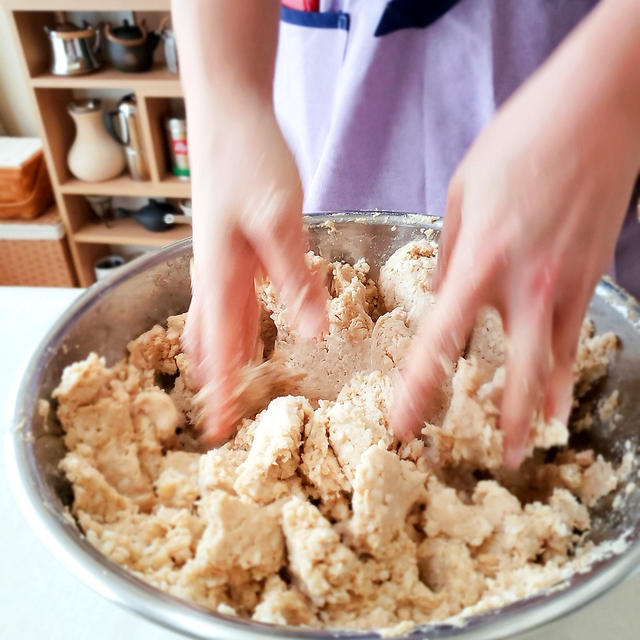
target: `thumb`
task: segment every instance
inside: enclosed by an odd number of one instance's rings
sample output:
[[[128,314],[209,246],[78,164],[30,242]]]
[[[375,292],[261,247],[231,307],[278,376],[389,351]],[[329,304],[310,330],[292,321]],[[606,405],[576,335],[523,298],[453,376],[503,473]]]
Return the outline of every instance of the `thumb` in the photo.
[[[452,179],[448,189],[446,208],[443,225],[438,244],[438,255],[436,268],[431,277],[431,285],[434,291],[439,291],[446,275],[450,259],[454,249],[460,231],[462,199],[463,192],[462,187],[462,181],[460,174],[456,174]]]
[[[289,319],[305,337],[315,337],[327,328],[328,322],[326,303],[328,299],[328,291],[324,285],[321,274],[311,272],[305,260],[305,253],[307,245],[300,208],[289,204],[274,215],[269,217],[269,225],[245,231],[252,242],[255,251],[286,309]]]

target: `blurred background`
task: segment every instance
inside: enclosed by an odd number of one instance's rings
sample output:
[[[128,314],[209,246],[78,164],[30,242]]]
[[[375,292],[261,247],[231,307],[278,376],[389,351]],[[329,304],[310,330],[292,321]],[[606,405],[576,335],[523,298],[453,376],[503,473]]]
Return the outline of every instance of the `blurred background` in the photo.
[[[0,285],[87,286],[138,254],[191,235],[189,170],[185,117],[168,1],[147,4],[158,11],[96,10],[127,7],[128,3],[116,0],[74,3],[95,11],[55,11],[55,2],[7,2],[0,13],[0,154]]]

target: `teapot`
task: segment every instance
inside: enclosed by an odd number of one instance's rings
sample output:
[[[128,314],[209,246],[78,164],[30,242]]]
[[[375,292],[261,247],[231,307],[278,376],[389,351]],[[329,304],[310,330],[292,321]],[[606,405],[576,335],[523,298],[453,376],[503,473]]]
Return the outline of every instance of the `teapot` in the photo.
[[[147,71],[151,68],[153,61],[153,53],[160,40],[160,34],[155,31],[148,32],[144,19],[138,24],[130,24],[126,18],[120,26],[112,27],[110,23],[106,23],[104,29],[107,56],[111,64],[116,68],[124,72],[142,72]]]
[[[44,30],[49,39],[52,54],[50,68],[51,73],[55,75],[78,75],[93,72],[100,68],[98,53],[100,46],[100,29],[95,29],[84,20],[82,28],[65,20],[64,13],[59,13],[57,23],[52,27],[44,25]]]
[[[150,198],[148,204],[135,211],[120,207],[117,210],[118,217],[122,218],[127,217],[131,217],[148,230],[156,232],[161,232],[172,228],[174,223],[176,222],[175,217],[176,212],[174,207],[169,203],[160,201]]]

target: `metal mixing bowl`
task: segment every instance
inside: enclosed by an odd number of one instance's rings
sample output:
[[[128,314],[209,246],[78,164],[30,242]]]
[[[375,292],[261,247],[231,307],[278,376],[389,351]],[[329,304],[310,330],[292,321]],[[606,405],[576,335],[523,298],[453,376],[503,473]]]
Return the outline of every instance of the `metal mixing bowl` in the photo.
[[[169,316],[186,310],[190,298],[189,275],[190,241],[184,240],[135,261],[89,289],[63,315],[38,348],[26,370],[15,404],[14,425],[7,435],[6,446],[9,475],[19,503],[34,529],[58,559],[91,587],[108,598],[166,626],[195,637],[223,639],[270,637],[325,638],[374,638],[375,633],[322,632],[270,626],[213,613],[153,588],[101,555],[87,542],[64,507],[71,504],[72,490],[57,466],[64,453],[60,427],[50,415],[46,420],[38,412],[38,399],[49,397],[65,366],[95,351],[106,356],[110,364],[122,357],[127,341]],[[624,510],[611,510],[612,497],[603,500],[595,516],[591,539],[596,543],[626,536],[630,543],[623,552],[596,563],[586,572],[574,575],[561,590],[548,591],[491,612],[471,617],[462,628],[443,623],[419,629],[406,637],[498,638],[527,630],[574,610],[621,581],[640,561],[640,490],[626,497]],[[613,330],[620,336],[623,346],[601,391],[605,393],[616,387],[620,389],[622,419],[613,434],[596,426],[590,435],[590,444],[614,462],[621,461],[624,440],[637,441],[640,410],[637,393],[640,388],[640,306],[623,291],[605,279],[599,284],[589,312],[599,331]],[[327,258],[354,260],[365,256],[375,271],[393,251],[429,228],[439,228],[439,219],[415,214],[364,212],[309,215],[311,247]]]

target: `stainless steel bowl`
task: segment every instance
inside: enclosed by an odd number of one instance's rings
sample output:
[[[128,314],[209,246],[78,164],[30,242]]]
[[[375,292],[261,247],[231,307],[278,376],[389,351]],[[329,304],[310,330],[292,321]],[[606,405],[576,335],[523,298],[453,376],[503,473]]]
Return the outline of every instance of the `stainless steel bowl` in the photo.
[[[38,348],[26,370],[16,398],[13,423],[5,441],[9,475],[16,497],[28,520],[51,551],[70,570],[100,594],[156,622],[193,637],[218,639],[272,637],[321,638],[374,638],[374,633],[322,632],[270,626],[213,613],[155,589],[105,558],[87,542],[66,510],[72,496],[69,484],[57,468],[64,452],[60,428],[51,417],[45,420],[38,412],[38,399],[47,398],[58,382],[64,367],[95,350],[112,362],[122,357],[127,341],[170,315],[186,310],[190,298],[189,275],[190,241],[184,240],[135,261],[90,288],[63,315]],[[630,543],[623,552],[601,561],[567,581],[563,589],[549,591],[491,612],[471,617],[463,627],[441,624],[421,628],[406,638],[498,638],[528,630],[578,608],[618,583],[640,563],[640,490],[627,497],[624,511],[611,510],[612,497],[605,499],[596,514],[591,538],[597,543],[626,536]],[[615,330],[623,345],[601,392],[620,388],[622,419],[612,437],[605,429],[592,431],[590,444],[616,462],[622,458],[624,439],[637,443],[640,420],[640,307],[629,295],[606,279],[598,287],[589,312],[599,330]],[[440,229],[438,218],[415,214],[376,212],[352,212],[308,215],[311,246],[326,258],[354,260],[365,256],[375,271],[393,251],[430,228]]]

